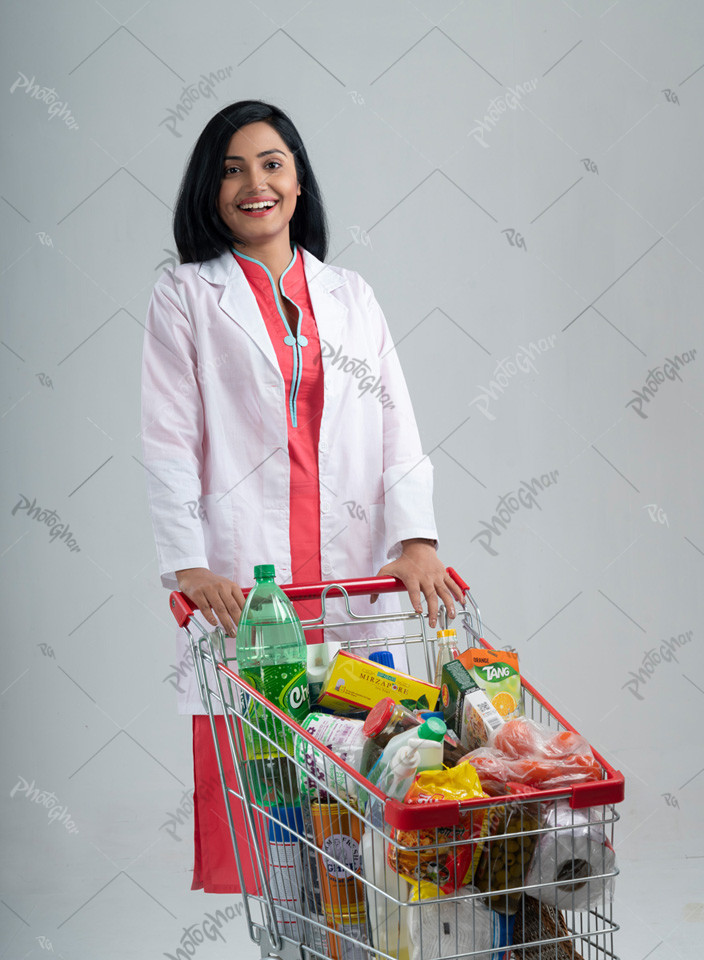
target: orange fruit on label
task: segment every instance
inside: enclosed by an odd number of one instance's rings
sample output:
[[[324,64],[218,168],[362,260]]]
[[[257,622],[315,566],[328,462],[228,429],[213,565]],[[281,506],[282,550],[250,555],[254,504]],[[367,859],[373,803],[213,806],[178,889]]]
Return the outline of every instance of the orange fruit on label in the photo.
[[[496,710],[504,717],[508,716],[516,710],[517,706],[517,702],[513,696],[508,692],[502,691],[494,696],[491,701]]]

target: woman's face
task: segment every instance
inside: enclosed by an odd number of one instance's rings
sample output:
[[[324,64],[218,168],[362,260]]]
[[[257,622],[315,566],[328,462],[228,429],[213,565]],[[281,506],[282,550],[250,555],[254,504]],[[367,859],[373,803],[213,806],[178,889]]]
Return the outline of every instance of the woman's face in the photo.
[[[293,156],[276,130],[266,122],[254,122],[239,129],[230,140],[223,163],[222,179],[217,207],[219,215],[235,236],[250,247],[270,243],[279,237],[289,244],[289,225],[301,188],[298,182]],[[266,205],[252,209],[252,203],[260,203],[270,201]]]

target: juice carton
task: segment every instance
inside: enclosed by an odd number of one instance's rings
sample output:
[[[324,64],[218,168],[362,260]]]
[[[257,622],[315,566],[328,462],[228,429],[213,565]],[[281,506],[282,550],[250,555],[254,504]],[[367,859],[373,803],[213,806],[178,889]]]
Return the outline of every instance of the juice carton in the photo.
[[[328,667],[317,706],[328,707],[339,713],[349,713],[360,709],[367,710],[376,705],[381,699],[388,697],[410,709],[433,710],[438,700],[439,687],[413,677],[405,673],[340,650]]]
[[[485,745],[491,732],[496,729],[504,722],[501,716],[475,681],[460,659],[444,664],[442,675],[441,702],[446,723],[457,733],[463,746],[469,751]]]
[[[480,688],[484,690],[492,704],[505,720],[523,715],[523,704],[522,689],[517,654],[512,651],[497,650],[481,648],[470,648],[462,653],[459,658]]]

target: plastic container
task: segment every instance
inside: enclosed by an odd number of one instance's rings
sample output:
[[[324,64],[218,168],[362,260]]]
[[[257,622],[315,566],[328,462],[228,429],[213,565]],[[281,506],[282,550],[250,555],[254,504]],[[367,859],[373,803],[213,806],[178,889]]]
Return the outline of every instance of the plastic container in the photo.
[[[302,627],[290,600],[276,584],[274,564],[261,564],[254,567],[255,587],[249,592],[237,630],[236,649],[239,675],[248,683],[298,723],[309,714],[309,696],[306,670],[307,662],[306,643]],[[281,744],[289,755],[292,741],[290,729],[274,719],[252,698],[247,706],[245,714],[244,737],[249,758],[277,755],[276,744]]]
[[[322,690],[325,676],[329,663],[329,648],[327,642],[315,644],[311,644],[307,646],[307,678],[309,690],[309,701],[313,708]]]
[[[364,722],[364,733],[367,738],[362,758],[360,769],[363,775],[367,776],[378,760],[389,742],[399,734],[412,730],[417,730],[423,721],[431,717],[442,719],[442,714],[426,711],[419,715],[396,703],[390,698],[385,698],[370,710]],[[443,742],[443,763],[447,766],[453,766],[468,753],[466,748],[462,746],[454,733],[448,729]]]
[[[436,686],[441,686],[442,680],[442,672],[444,665],[454,659],[459,659],[460,653],[456,631],[452,629],[437,631],[437,656],[435,676],[434,682]]]

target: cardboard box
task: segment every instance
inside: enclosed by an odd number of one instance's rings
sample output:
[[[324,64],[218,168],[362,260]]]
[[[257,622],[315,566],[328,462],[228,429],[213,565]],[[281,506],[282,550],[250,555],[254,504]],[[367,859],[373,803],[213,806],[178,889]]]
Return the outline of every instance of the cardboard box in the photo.
[[[459,660],[452,660],[443,667],[441,693],[441,703],[445,721],[457,734],[463,746],[469,751],[485,745],[492,731],[498,728],[504,722],[501,716],[464,666]]]
[[[349,713],[360,709],[367,710],[376,705],[382,698],[389,697],[411,709],[434,710],[439,696],[439,687],[415,678],[407,674],[340,650],[331,663],[326,673],[322,692],[316,705],[328,707],[339,713]]]

